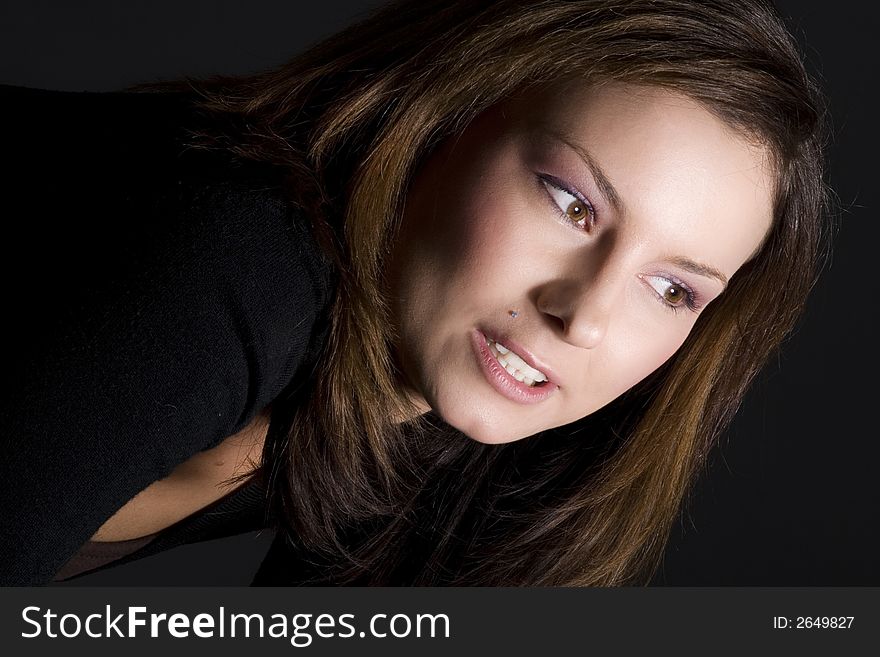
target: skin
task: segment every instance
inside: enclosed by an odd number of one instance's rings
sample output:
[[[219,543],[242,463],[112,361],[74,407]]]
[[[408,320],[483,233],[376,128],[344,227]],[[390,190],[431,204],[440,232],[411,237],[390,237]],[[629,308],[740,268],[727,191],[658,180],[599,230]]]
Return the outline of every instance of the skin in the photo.
[[[241,431],[228,437],[214,448],[197,453],[176,467],[168,477],[152,483],[125,504],[99,528],[90,540],[97,542],[123,541],[146,536],[166,528],[215,502],[245,482],[229,483],[230,478],[251,472],[259,461],[270,420],[268,409],[264,409]]]
[[[770,226],[772,182],[765,153],[689,99],[659,89],[616,84],[589,89],[573,84],[563,84],[509,100],[480,116],[462,135],[441,145],[415,178],[387,270],[398,339],[395,349],[404,388],[420,412],[435,409],[445,421],[480,443],[507,443],[573,422],[601,408],[660,366],[681,346],[700,314],[724,289],[723,281],[682,268],[683,259],[707,265],[727,280],[755,253]],[[215,448],[195,455],[129,501],[94,534],[93,541],[120,541],[148,535],[181,520],[230,492],[229,477],[249,472],[258,459],[269,423],[265,413]],[[503,397],[488,383],[474,356],[469,334],[474,327],[502,329],[553,369],[559,388],[539,404],[523,405]],[[596,179],[577,151],[586,151],[616,192],[619,208],[602,197]],[[595,210],[595,223],[574,224],[571,202],[589,219],[582,200],[543,182],[541,177],[584,197]],[[696,294],[696,309],[673,296],[675,311],[662,300],[673,283],[684,284]]]
[[[569,82],[516,97],[483,113],[458,138],[447,140],[429,157],[414,179],[387,269],[397,340],[395,349],[404,388],[421,413],[433,409],[449,424],[482,443],[508,443],[578,420],[601,408],[650,374],[677,351],[706,307],[723,293],[725,283],[757,251],[771,225],[773,180],[767,153],[689,98],[657,88],[615,83],[591,88]],[[474,328],[505,332],[554,370],[559,388],[538,404],[522,404],[504,397],[489,384],[474,353],[470,335]],[[585,152],[616,192],[617,204],[602,196],[598,179],[581,156]],[[682,264],[688,260],[715,271],[719,278]],[[692,304],[682,286],[693,292]],[[594,218],[582,201],[592,205]]]

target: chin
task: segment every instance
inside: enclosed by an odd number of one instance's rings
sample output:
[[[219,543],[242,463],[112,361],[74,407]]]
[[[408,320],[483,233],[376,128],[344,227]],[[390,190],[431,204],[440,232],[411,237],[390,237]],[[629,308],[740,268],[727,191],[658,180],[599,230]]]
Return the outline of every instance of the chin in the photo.
[[[509,429],[505,430],[503,419],[496,419],[488,418],[479,414],[459,414],[451,413],[447,416],[441,410],[440,415],[446,423],[463,433],[467,437],[476,442],[493,445],[510,443],[526,437],[512,434]]]
[[[486,436],[470,434],[470,433],[463,432],[467,437],[476,442],[491,445],[498,445],[511,443],[521,439],[521,437],[501,436],[492,435]]]
[[[464,393],[464,388],[444,388],[439,386],[433,390],[434,394],[425,396],[427,403],[444,422],[462,433],[473,441],[485,444],[504,444],[513,442],[528,437],[512,430],[511,423],[498,411],[487,410],[480,402],[487,403],[482,395],[471,396]]]

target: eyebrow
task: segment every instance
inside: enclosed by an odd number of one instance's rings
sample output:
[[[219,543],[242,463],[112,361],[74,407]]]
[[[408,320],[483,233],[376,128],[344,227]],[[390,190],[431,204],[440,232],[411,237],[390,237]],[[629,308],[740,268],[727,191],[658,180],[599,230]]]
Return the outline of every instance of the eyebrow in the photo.
[[[563,134],[545,125],[539,125],[540,129],[548,135],[564,144],[574,151],[584,163],[593,177],[601,194],[607,203],[613,207],[618,214],[622,214],[624,207],[620,196],[595,160],[585,148]],[[728,284],[728,279],[724,274],[714,267],[701,263],[696,262],[688,258],[676,256],[665,259],[669,262],[686,271],[702,276],[716,279],[726,288]]]
[[[717,279],[726,289],[728,282],[727,277],[721,272],[715,268],[704,264],[698,263],[687,258],[679,257],[674,257],[666,259],[671,263],[684,270],[699,275]]]
[[[624,208],[620,196],[596,161],[584,147],[576,143],[564,134],[552,129],[545,125],[539,125],[540,129],[548,135],[564,144],[574,151],[584,163],[590,172],[596,183],[599,191],[606,203],[614,208],[618,214],[623,214]]]

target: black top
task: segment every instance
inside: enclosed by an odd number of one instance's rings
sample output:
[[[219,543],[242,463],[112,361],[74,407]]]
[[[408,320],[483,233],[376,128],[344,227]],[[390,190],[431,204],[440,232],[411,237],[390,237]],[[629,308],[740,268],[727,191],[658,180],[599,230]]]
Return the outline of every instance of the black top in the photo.
[[[318,250],[302,215],[283,198],[280,171],[266,165],[234,164],[230,158],[182,148],[183,128],[194,121],[188,94],[83,93],[36,90],[0,85],[0,130],[2,134],[3,251],[0,266],[4,288],[4,328],[0,439],[0,584],[45,584],[118,508],[151,483],[168,475],[176,465],[242,429],[286,387],[308,377],[326,334],[325,316],[333,285],[333,272]],[[145,554],[184,542],[253,529],[263,519],[262,492],[249,485],[222,501],[226,512],[188,518],[147,546]]]

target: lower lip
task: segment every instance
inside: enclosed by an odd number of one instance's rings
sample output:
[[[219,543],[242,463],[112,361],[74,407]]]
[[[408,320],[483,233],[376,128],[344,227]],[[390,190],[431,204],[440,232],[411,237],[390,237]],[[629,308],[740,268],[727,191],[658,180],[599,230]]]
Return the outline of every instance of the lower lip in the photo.
[[[486,379],[495,390],[508,399],[521,404],[534,404],[545,400],[559,387],[551,382],[539,387],[532,387],[523,382],[518,381],[504,369],[491,352],[485,335],[475,328],[471,335],[473,347],[482,371]]]

